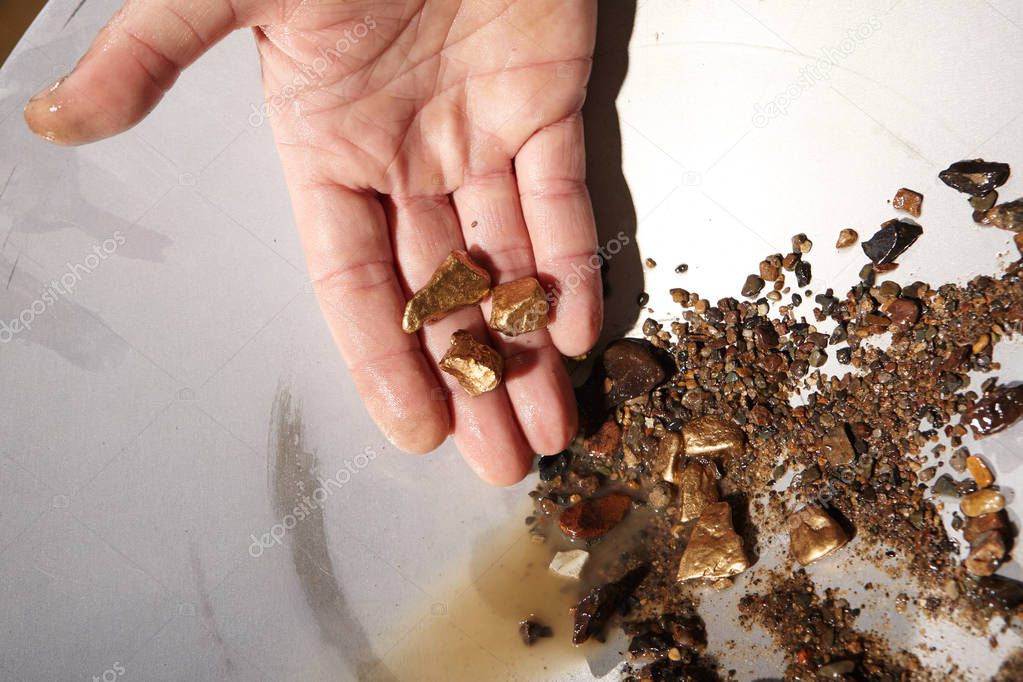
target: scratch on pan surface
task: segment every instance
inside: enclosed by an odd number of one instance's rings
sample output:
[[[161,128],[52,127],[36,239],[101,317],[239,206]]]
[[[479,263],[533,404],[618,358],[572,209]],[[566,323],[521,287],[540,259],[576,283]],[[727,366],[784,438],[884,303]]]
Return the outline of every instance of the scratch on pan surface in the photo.
[[[364,679],[372,670],[376,679],[392,680],[391,675],[379,676],[384,670],[362,625],[351,609],[337,578],[330,553],[324,523],[324,510],[318,506],[303,505],[303,500],[313,493],[319,485],[317,481],[318,465],[316,454],[308,449],[300,403],[295,402],[288,388],[279,384],[272,409],[268,433],[268,451],[269,483],[275,514],[282,518],[301,505],[308,511],[304,519],[298,520],[287,537],[292,564],[323,641],[333,646],[358,679]]]
[[[83,6],[87,0],[80,0],[72,12],[62,26],[62,30],[67,27]]]

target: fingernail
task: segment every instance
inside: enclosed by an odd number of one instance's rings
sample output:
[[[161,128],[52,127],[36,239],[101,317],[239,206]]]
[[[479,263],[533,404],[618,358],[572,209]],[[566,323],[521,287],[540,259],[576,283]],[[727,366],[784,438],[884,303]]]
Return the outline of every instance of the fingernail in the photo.
[[[24,109],[24,118],[32,132],[42,139],[55,143],[61,143],[55,129],[59,124],[55,117],[61,107],[58,91],[61,86],[66,80],[68,76],[64,76],[39,92],[28,101]]]
[[[29,103],[33,103],[49,95],[54,92],[66,81],[68,76],[64,75],[49,86],[36,93],[29,101]]]

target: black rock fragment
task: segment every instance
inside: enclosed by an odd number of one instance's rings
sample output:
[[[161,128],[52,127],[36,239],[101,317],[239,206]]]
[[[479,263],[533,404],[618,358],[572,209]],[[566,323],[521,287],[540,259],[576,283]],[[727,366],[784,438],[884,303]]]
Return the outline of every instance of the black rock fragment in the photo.
[[[602,632],[609,619],[647,576],[651,566],[644,564],[630,570],[621,579],[594,588],[583,597],[574,609],[573,643],[577,645]]]
[[[864,252],[874,265],[885,265],[893,262],[903,253],[921,236],[923,229],[917,224],[903,220],[892,220],[883,224],[880,230],[873,235],[870,239],[861,243]]]
[[[947,185],[958,191],[975,196],[981,196],[1002,185],[1008,180],[1010,173],[1010,168],[1008,164],[995,162],[987,162],[981,159],[958,161],[939,173],[939,178]]]
[[[805,287],[810,283],[812,276],[812,271],[810,263],[806,261],[800,261],[795,267],[794,272],[797,284],[800,287]]]
[[[519,628],[519,633],[524,645],[531,646],[539,639],[553,636],[553,630],[549,627],[532,620],[526,620],[520,621]]]
[[[554,455],[541,456],[538,461],[538,470],[540,481],[548,481],[552,480],[565,472],[570,462],[571,454],[567,450]]]

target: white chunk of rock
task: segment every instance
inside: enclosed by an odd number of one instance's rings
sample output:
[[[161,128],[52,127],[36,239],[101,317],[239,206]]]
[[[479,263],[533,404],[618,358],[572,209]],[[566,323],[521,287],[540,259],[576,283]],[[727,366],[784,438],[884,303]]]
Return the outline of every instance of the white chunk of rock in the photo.
[[[589,557],[589,552],[582,550],[571,550],[567,551],[560,551],[555,554],[549,566],[549,570],[557,575],[575,580],[579,580],[584,567]]]

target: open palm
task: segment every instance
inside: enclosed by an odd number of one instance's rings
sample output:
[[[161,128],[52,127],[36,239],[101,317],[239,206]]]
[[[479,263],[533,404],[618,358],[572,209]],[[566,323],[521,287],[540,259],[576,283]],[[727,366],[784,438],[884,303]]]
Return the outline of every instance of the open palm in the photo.
[[[76,144],[118,133],[142,119],[186,65],[232,29],[253,25],[262,63],[266,101],[260,113],[272,124],[312,277],[323,312],[368,410],[385,434],[400,448],[418,453],[432,450],[452,432],[467,461],[483,479],[497,483],[517,482],[528,470],[534,452],[549,453],[565,447],[576,427],[573,394],[559,354],[582,354],[594,343],[601,323],[601,294],[593,218],[585,183],[581,117],[595,33],[596,0],[236,0],[129,0],[67,79],[28,104],[26,118],[34,131],[58,143]],[[466,247],[500,282],[534,274],[551,290],[554,308],[550,330],[510,339],[491,332],[492,344],[506,357],[505,383],[497,390],[472,399],[435,367],[455,329],[466,329],[486,339],[484,317],[479,309],[463,309],[411,336],[403,333],[400,322],[407,294],[424,284],[449,251]]]

